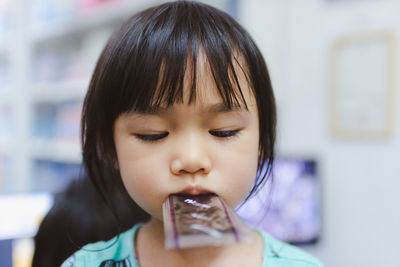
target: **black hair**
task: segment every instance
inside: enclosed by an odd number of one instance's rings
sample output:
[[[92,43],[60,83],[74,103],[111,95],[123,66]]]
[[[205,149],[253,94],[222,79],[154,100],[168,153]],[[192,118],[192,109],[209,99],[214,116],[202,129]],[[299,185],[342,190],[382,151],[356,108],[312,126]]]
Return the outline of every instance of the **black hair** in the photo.
[[[147,9],[134,15],[112,34],[96,65],[83,106],[82,129],[83,160],[88,174],[103,197],[107,201],[107,193],[116,181],[121,179],[119,171],[115,167],[117,161],[113,133],[114,124],[119,115],[133,111],[143,111],[163,105],[168,106],[183,101],[184,78],[190,76],[189,102],[196,100],[196,83],[197,61],[200,49],[204,54],[222,101],[229,108],[237,104],[246,104],[237,77],[237,65],[245,76],[255,98],[258,108],[260,137],[259,142],[259,170],[253,187],[248,195],[246,200],[262,186],[269,176],[274,158],[274,151],[276,120],[276,110],[274,97],[268,71],[262,55],[249,34],[232,18],[222,11],[202,3],[187,1],[175,1]]]
[[[119,218],[123,218],[122,222],[118,224],[110,209],[106,205],[87,177],[81,177],[73,180],[63,192],[57,194],[53,205],[40,224],[38,231],[34,238],[35,246],[32,263],[32,267],[50,267],[59,266],[70,256],[84,245],[90,243],[108,240],[120,233],[131,228],[137,221],[145,221],[149,219],[149,215],[142,210],[130,197],[121,183],[114,188],[115,190],[109,192],[108,198],[116,209],[113,212],[117,214]]]

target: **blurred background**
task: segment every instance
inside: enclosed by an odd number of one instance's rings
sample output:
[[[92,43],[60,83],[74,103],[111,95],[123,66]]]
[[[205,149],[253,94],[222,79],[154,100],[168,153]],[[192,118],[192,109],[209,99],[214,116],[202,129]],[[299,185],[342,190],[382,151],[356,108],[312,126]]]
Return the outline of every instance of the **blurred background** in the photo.
[[[291,220],[294,235],[288,236],[289,230],[269,228],[277,237],[299,245],[323,261],[327,266],[344,267],[400,266],[398,258],[400,231],[400,134],[397,128],[400,122],[399,97],[399,72],[400,0],[208,0],[202,1],[222,9],[231,14],[250,32],[266,58],[276,96],[278,111],[277,175],[282,178],[281,189],[267,225],[280,225]],[[125,19],[137,11],[154,4],[165,2],[161,0],[0,0],[0,267],[28,266],[32,256],[34,236],[40,221],[52,204],[54,194],[63,190],[69,182],[80,175],[79,122],[82,102],[94,65],[109,35]],[[240,212],[250,221],[257,220],[250,216],[256,204]]]

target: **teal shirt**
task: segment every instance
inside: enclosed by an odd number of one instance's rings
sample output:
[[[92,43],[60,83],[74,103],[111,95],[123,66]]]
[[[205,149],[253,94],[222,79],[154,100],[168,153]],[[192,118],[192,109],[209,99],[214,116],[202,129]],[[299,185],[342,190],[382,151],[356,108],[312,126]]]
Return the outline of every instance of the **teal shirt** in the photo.
[[[87,245],[75,253],[64,262],[60,267],[105,267],[109,266],[132,267],[139,267],[135,253],[134,241],[137,231],[143,224],[138,224],[129,230],[108,241],[103,241]],[[263,231],[256,229],[257,232],[262,236],[264,244],[262,267],[323,267],[322,263],[310,255],[298,248],[275,239]]]

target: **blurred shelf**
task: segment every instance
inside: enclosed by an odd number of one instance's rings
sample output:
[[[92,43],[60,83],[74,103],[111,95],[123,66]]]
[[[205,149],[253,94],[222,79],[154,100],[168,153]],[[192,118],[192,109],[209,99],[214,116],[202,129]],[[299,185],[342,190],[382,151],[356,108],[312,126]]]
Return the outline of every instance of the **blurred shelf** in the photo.
[[[10,34],[8,34],[0,36],[0,57],[6,55],[10,52],[10,48],[11,48],[9,43],[8,43],[11,37]]]
[[[31,35],[30,37],[33,42],[40,42],[57,39],[62,39],[66,36],[81,32],[85,32],[91,29],[100,27],[108,24],[113,21],[120,22],[132,15],[137,11],[161,2],[161,0],[137,0],[135,1],[121,0],[119,1],[112,1],[108,3],[102,4],[96,7],[81,11],[67,19],[64,20],[57,23],[46,23],[46,28],[38,27],[30,30]]]
[[[89,84],[89,80],[87,78],[86,80],[82,80],[66,81],[50,83],[38,83],[31,86],[32,100],[35,103],[60,103],[66,101],[73,100],[82,101],[86,93]]]
[[[4,110],[1,127],[8,128],[0,131],[5,137],[0,137],[0,158],[4,159],[16,182],[16,188],[11,190],[30,190],[27,185],[37,182],[36,172],[47,172],[46,165],[69,165],[81,164],[82,159],[80,141],[78,137],[81,105],[87,91],[93,69],[109,35],[118,25],[138,11],[166,1],[164,0],[113,0],[95,7],[84,9],[71,16],[65,16],[70,10],[56,14],[61,5],[43,0],[43,7],[21,3],[16,6],[18,17],[22,14],[52,17],[55,20],[47,21],[43,20],[31,21],[25,17],[15,24],[15,29],[0,34],[0,68],[2,68],[2,76],[0,82],[0,109]],[[49,188],[59,185],[58,177],[45,182]],[[48,13],[53,11],[48,7],[57,5],[53,15]],[[13,160],[12,167],[8,162],[8,157]],[[10,133],[16,135],[10,137]]]
[[[0,158],[2,157],[6,157],[11,156],[14,150],[14,142],[12,138],[8,137],[0,137]]]
[[[3,55],[7,55],[9,52],[9,46],[3,43],[3,42],[0,38],[0,58]]]
[[[12,96],[6,95],[8,94],[2,95],[0,92],[0,109],[5,107],[6,108],[11,108],[13,107],[13,103],[14,99]]]
[[[80,143],[72,141],[52,141],[48,139],[41,139],[37,138],[32,141],[31,146],[31,155],[34,159],[39,160],[46,160],[65,163],[73,163],[80,164],[82,160]]]

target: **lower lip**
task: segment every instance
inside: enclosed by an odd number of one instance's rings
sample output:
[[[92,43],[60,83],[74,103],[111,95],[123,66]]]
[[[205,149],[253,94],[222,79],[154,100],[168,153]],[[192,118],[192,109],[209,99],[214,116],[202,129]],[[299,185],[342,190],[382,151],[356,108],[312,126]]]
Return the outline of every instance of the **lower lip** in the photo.
[[[184,193],[189,193],[187,194],[196,196],[197,195],[207,194],[211,193],[203,190],[199,190],[198,188],[193,188]]]
[[[197,189],[199,188],[192,188],[192,189],[184,191],[185,192],[179,193],[176,195],[187,196],[191,196],[208,195],[216,195],[213,193],[208,191]]]

